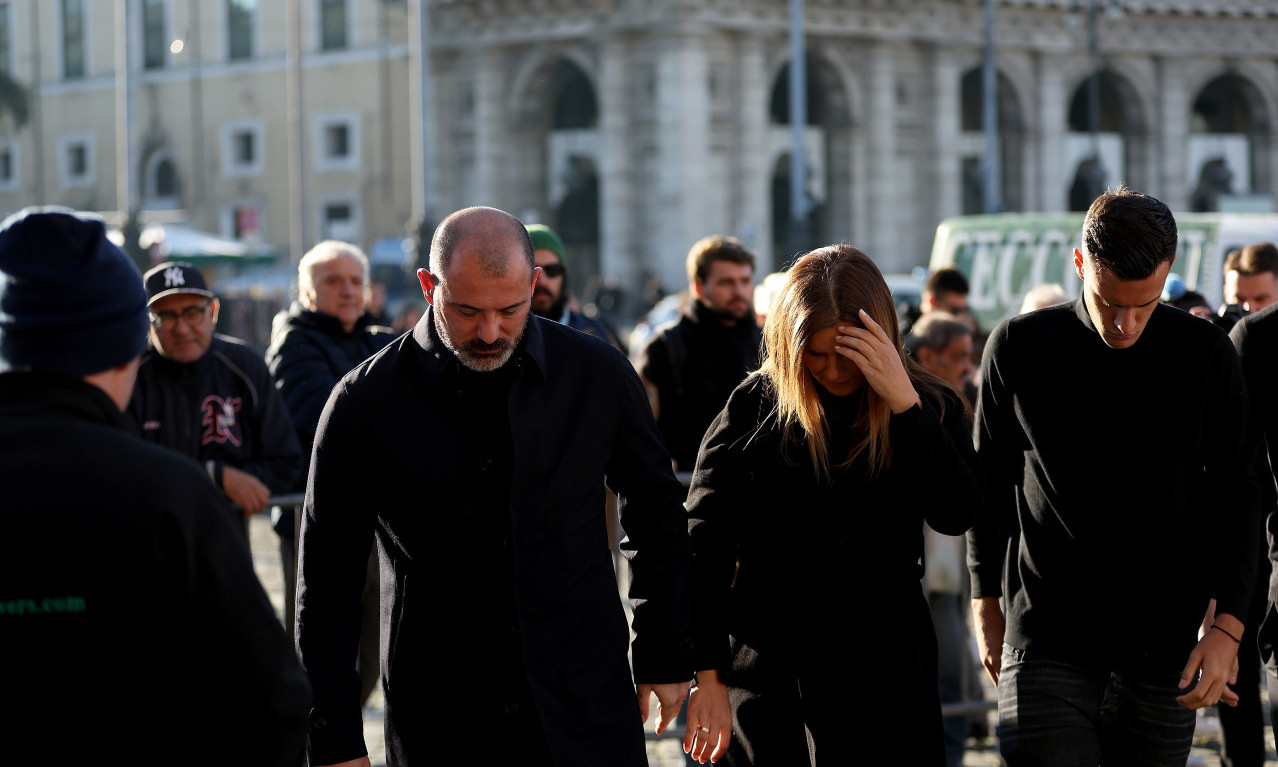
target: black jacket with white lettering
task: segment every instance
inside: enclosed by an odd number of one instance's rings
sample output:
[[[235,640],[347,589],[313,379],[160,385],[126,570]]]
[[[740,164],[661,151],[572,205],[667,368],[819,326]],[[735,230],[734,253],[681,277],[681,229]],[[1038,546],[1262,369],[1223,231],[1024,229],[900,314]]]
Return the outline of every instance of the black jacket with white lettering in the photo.
[[[123,415],[103,390],[72,377],[46,373],[0,373],[0,481],[5,497],[0,509],[0,657],[6,658],[0,686],[4,764],[84,764],[114,753],[133,765],[221,765],[234,761],[267,767],[293,767],[302,753],[310,691],[296,656],[253,569],[250,551],[231,521],[227,504],[189,459],[130,435]]]
[[[248,472],[264,482],[274,495],[288,491],[303,468],[302,454],[284,402],[273,386],[264,361],[247,343],[216,333],[207,352],[195,363],[181,364],[164,358],[152,347],[143,355],[128,412],[144,439],[170,448],[199,461],[216,487],[222,488],[222,468],[227,465]]]

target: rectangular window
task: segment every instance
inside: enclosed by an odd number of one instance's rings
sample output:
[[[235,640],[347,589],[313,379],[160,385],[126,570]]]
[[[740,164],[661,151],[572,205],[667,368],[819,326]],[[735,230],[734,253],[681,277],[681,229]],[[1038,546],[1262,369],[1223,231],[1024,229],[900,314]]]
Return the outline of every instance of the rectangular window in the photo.
[[[258,176],[264,171],[264,153],[263,124],[257,120],[239,120],[223,124],[221,131],[222,161],[222,174],[226,177]]]
[[[12,21],[11,2],[0,2],[0,74],[13,75],[12,55]]]
[[[83,0],[61,0],[62,66],[63,79],[82,79],[86,72],[86,48],[85,9]]]
[[[256,136],[251,130],[235,131],[232,138],[233,152],[233,164],[240,166],[248,166],[254,163],[256,155]]]
[[[321,50],[336,50],[345,49],[348,45],[348,31],[347,0],[319,0],[320,4],[321,38]]]
[[[78,178],[87,175],[88,169],[88,153],[87,146],[81,143],[72,144],[67,147],[67,166],[68,176],[72,178]]]
[[[253,54],[253,24],[257,6],[257,0],[227,0],[226,6],[227,10],[228,47],[227,54],[228,60],[239,60],[251,58]]]
[[[319,115],[314,124],[315,167],[321,171],[358,171],[360,166],[360,116],[357,112]]]
[[[63,187],[86,187],[94,184],[95,164],[93,138],[90,134],[62,136],[58,144],[58,169],[61,182]]]
[[[361,238],[361,217],[358,198],[342,195],[319,200],[320,239],[333,239],[358,243]]]
[[[18,176],[16,147],[12,144],[2,144],[0,148],[0,190],[11,191],[17,189]]]
[[[161,69],[166,66],[169,43],[165,15],[167,0],[142,0],[141,8],[143,40],[143,68],[147,70]]]
[[[325,151],[328,157],[334,159],[344,159],[350,156],[350,148],[349,125],[339,123],[327,125],[324,132],[325,142]]]

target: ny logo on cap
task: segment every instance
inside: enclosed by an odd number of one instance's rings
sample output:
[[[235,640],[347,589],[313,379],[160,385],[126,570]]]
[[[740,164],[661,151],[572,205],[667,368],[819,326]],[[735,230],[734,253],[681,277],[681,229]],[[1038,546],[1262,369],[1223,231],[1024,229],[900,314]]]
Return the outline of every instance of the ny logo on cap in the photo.
[[[165,286],[167,288],[185,285],[185,280],[184,273],[181,267],[174,266],[169,268],[164,272]]]

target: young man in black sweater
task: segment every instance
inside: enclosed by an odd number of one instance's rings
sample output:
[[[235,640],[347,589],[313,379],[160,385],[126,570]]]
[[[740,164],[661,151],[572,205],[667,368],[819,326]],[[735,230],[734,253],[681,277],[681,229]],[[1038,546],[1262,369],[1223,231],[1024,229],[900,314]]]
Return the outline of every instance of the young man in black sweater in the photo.
[[[1166,205],[1151,197],[1121,188],[1098,197],[1089,210],[1075,264],[1084,287],[1078,301],[1015,317],[996,328],[985,349],[974,439],[986,473],[988,508],[968,537],[975,626],[984,664],[999,687],[1000,745],[1008,765],[1105,764],[1184,765],[1190,750],[1196,708],[1238,699],[1229,688],[1254,572],[1259,520],[1258,490],[1250,457],[1254,444],[1237,356],[1227,336],[1216,327],[1158,301],[1177,250],[1176,224]]]

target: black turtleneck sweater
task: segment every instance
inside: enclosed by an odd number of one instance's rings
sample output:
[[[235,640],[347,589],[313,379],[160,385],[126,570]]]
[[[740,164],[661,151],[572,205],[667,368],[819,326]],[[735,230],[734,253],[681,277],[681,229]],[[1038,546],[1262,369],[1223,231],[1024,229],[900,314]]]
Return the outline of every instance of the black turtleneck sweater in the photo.
[[[724,407],[731,393],[759,363],[761,332],[749,315],[731,326],[724,325],[719,315],[694,299],[677,321],[660,329],[641,352],[637,366],[641,377],[658,392],[658,427],[678,471],[689,472],[693,470],[703,437],[711,423]]]
[[[1218,600],[1217,610],[1244,619],[1254,578],[1260,524],[1257,487],[1250,459],[1255,430],[1249,419],[1238,359],[1227,336],[1213,325],[1169,306],[1157,306],[1139,340],[1128,349],[1112,349],[1101,340],[1081,300],[1013,318],[996,327],[985,348],[974,438],[987,480],[986,511],[968,537],[973,597],[1005,596],[1006,643],[1036,655],[1092,668],[1179,672],[1196,642],[1198,628],[1211,596]]]

